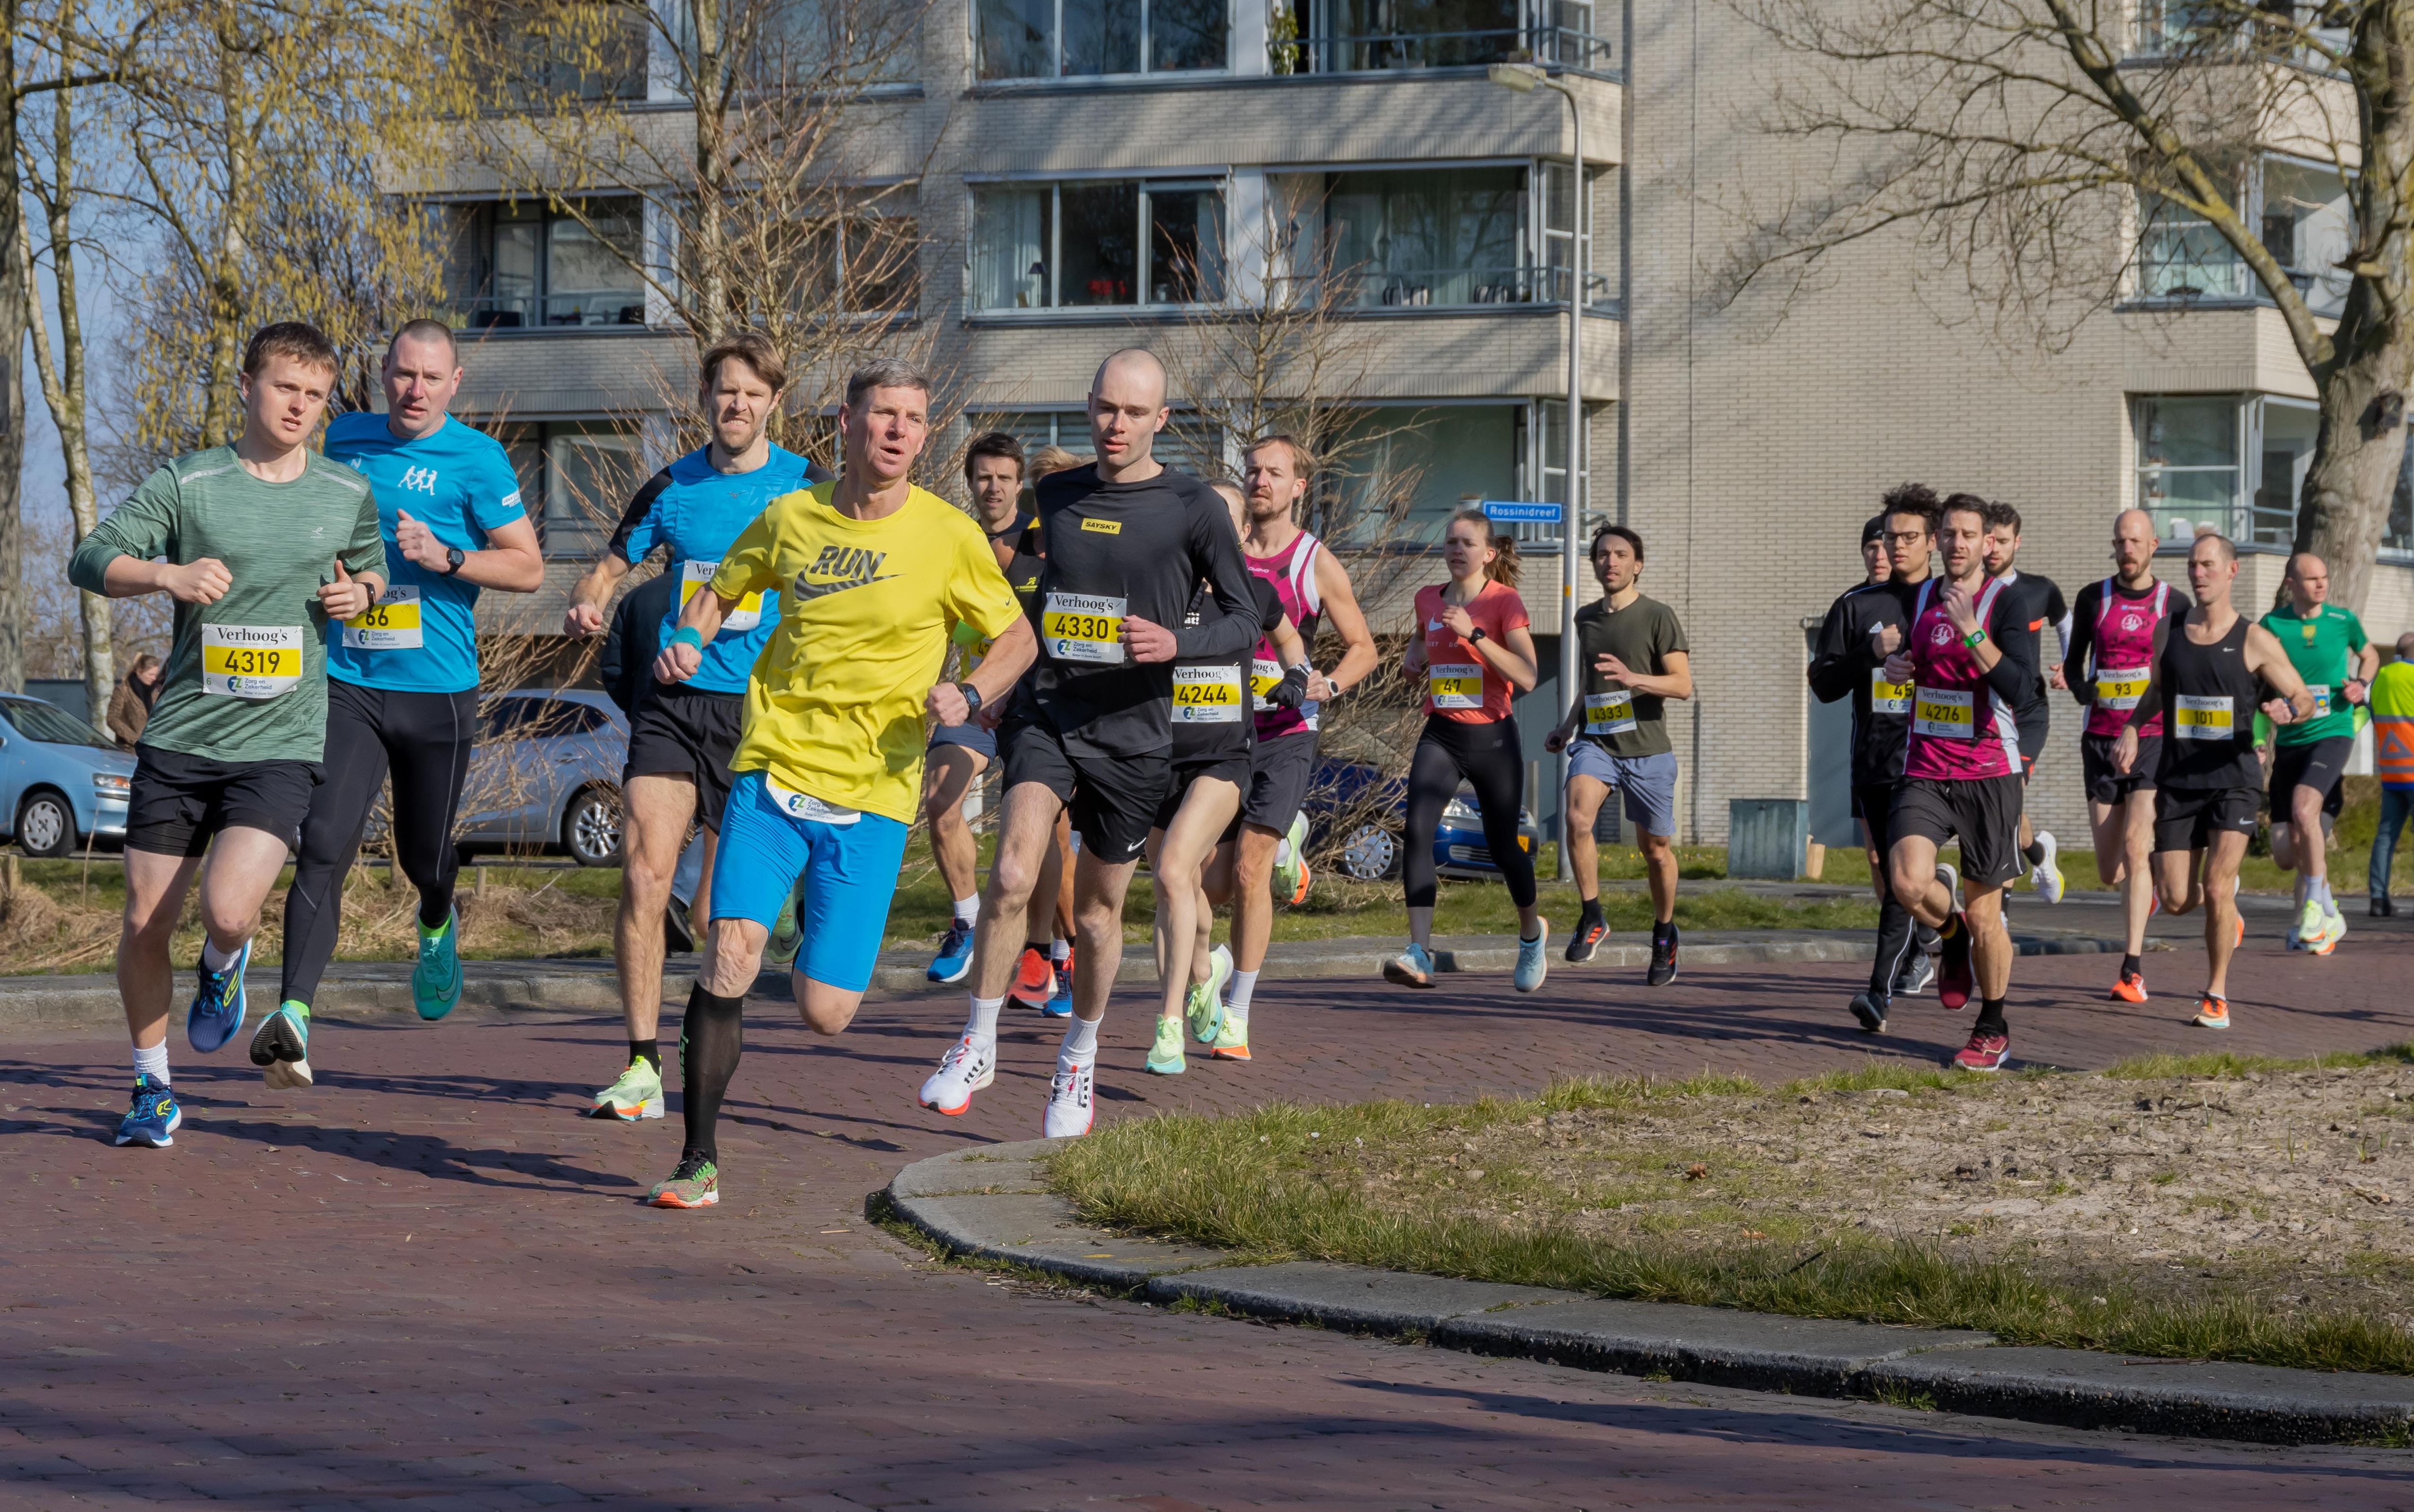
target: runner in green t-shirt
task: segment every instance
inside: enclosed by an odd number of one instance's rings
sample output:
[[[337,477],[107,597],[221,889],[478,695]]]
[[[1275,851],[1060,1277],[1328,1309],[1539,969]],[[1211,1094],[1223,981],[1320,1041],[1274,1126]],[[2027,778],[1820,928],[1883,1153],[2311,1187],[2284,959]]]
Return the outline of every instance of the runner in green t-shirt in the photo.
[[[2296,869],[2297,917],[2289,931],[2289,946],[2327,956],[2347,930],[2327,882],[2325,813],[2335,815],[2340,782],[2354,747],[2355,705],[2364,702],[2378,658],[2353,612],[2327,602],[2327,569],[2321,558],[2306,552],[2290,557],[2285,581],[2288,601],[2264,616],[2260,625],[2277,638],[2316,702],[2314,718],[2280,727],[2274,744],[2270,780],[2272,859],[2282,867]]]
[[[175,600],[173,640],[156,702],[138,747],[126,838],[127,897],[116,972],[134,1046],[135,1092],[114,1143],[169,1146],[182,1115],[170,1089],[165,1036],[173,979],[169,946],[186,892],[207,852],[200,908],[205,930],[199,993],[188,1013],[188,1039],[198,1052],[219,1049],[245,1020],[244,971],[263,903],[297,838],[321,768],[326,707],[325,641],[330,623],[363,614],[385,586],[387,568],[369,481],[310,450],[336,374],[336,352],[324,335],[303,322],[264,326],[249,340],[239,381],[246,429],[236,443],[188,455],[161,467],[77,546],[68,575],[79,589],[123,598],[164,591]],[[290,1067],[285,1084],[308,1085],[306,1045],[299,1031],[268,1046],[268,1060]]]

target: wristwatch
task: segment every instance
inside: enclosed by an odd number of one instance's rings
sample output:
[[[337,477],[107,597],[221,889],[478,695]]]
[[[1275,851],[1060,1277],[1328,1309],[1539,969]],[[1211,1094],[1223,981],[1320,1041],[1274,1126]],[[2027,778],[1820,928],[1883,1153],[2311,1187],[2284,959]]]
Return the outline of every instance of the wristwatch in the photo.
[[[455,575],[460,570],[466,561],[466,553],[459,547],[448,547],[446,554],[446,575]]]
[[[1483,627],[1477,626],[1472,628],[1466,638],[1471,644],[1479,643],[1486,638],[1486,633]]]
[[[982,707],[982,696],[977,688],[968,682],[960,681],[955,685],[967,704],[966,721],[970,720]]]
[[[1984,629],[1980,628],[1973,630],[1963,637],[1963,643],[1966,646],[1974,648],[1977,646],[1987,639],[1987,634]]]

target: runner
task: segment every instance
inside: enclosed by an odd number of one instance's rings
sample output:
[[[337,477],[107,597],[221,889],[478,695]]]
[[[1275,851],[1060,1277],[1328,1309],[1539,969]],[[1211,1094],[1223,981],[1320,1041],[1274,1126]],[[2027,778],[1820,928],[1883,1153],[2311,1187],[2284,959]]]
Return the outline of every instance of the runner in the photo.
[[[2379,820],[2368,860],[2368,911],[2371,917],[2393,916],[2395,912],[2390,894],[2392,868],[2401,832],[2414,816],[2414,630],[2398,638],[2394,660],[2377,673],[2370,690],[2376,771],[2381,785]]]
[[[1249,1060],[1245,1030],[1228,1043],[1224,1038],[1213,977],[1197,989],[1213,915],[1200,875],[1219,838],[1239,820],[1252,768],[1253,729],[1251,686],[1253,663],[1266,660],[1245,650],[1213,659],[1183,659],[1175,661],[1172,705],[1172,780],[1154,820],[1147,852],[1156,899],[1154,933],[1163,1000],[1146,1071],[1179,1075],[1186,1070],[1183,1037],[1186,1008],[1190,1030],[1216,1059]],[[1273,584],[1253,574],[1254,619],[1261,637],[1257,650],[1274,647],[1282,673],[1263,692],[1262,701],[1276,708],[1294,709],[1306,698],[1310,678],[1306,653]],[[1237,540],[1245,523],[1244,497],[1238,486],[1222,482],[1212,485],[1228,505]],[[1205,584],[1195,589],[1184,624],[1195,628],[1213,611]]]
[[[2238,562],[2233,543],[2217,535],[2203,535],[2192,546],[2187,569],[2196,607],[2162,624],[2148,689],[2124,714],[2111,765],[2124,775],[2148,754],[2143,731],[2152,722],[2169,732],[2160,744],[2152,863],[2163,905],[2178,916],[2204,907],[2209,981],[2193,1017],[2197,1025],[2220,1030],[2230,1027],[2226,971],[2244,931],[2236,905],[2239,867],[2256,827],[2262,774],[2252,732],[2259,684],[2279,695],[2260,704],[2263,715],[2284,730],[2312,712],[2315,703],[2273,634],[2236,614],[2231,600]]]
[[[2058,843],[2050,832],[2034,832],[2025,807],[2025,794],[2049,732],[2049,687],[2064,686],[2063,658],[2045,659],[2042,635],[2050,626],[2061,646],[2067,648],[2072,635],[2070,611],[2058,586],[2049,579],[2018,571],[2015,565],[2021,540],[2021,516],[2009,503],[1990,501],[1984,504],[1989,529],[1987,550],[1988,572],[2004,580],[2006,591],[2013,593],[2028,662],[2039,669],[2029,696],[2018,712],[2022,766],[2023,807],[2019,821],[2019,839],[2033,888],[2049,904],[2059,904],[2064,893],[2064,878],[2058,865]]]
[[[1901,783],[1910,721],[1912,689],[1885,678],[1885,660],[1903,645],[1920,586],[1927,582],[1939,506],[1936,495],[1922,484],[1904,483],[1884,495],[1882,512],[1864,527],[1865,551],[1873,532],[1891,569],[1889,582],[1850,589],[1832,605],[1822,626],[1808,674],[1814,696],[1826,703],[1849,696],[1853,700],[1852,804],[1870,853],[1872,882],[1881,908],[1877,943],[1868,988],[1853,1000],[1850,1011],[1867,1032],[1885,1032],[1893,996],[1917,994],[1934,974],[1917,923],[1888,884],[1893,799]]]
[[[1210,980],[1200,1014],[1219,1026],[1212,1055],[1245,1060],[1254,989],[1271,941],[1274,896],[1295,905],[1304,898],[1310,881],[1304,853],[1308,828],[1302,809],[1317,768],[1321,708],[1371,674],[1380,660],[1347,570],[1318,538],[1300,527],[1294,515],[1308,491],[1315,463],[1302,442],[1288,435],[1272,435],[1253,442],[1243,456],[1247,514],[1242,547],[1251,571],[1274,588],[1309,658],[1327,622],[1343,643],[1343,654],[1329,674],[1308,668],[1307,702],[1296,708],[1269,705],[1264,695],[1289,665],[1270,642],[1259,642],[1253,670],[1255,741],[1238,832],[1218,849],[1208,896],[1232,902],[1231,950],[1215,962],[1230,985]]]
[[[995,732],[974,721],[933,728],[926,754],[924,808],[934,863],[953,899],[953,917],[927,974],[933,983],[953,984],[968,974],[978,909],[977,844],[962,810],[965,797],[996,756]],[[968,447],[963,470],[977,519],[994,556],[1027,610],[1036,588],[1040,560],[1023,549],[1035,518],[1019,510],[1024,461],[1021,443],[1005,432],[991,432],[975,438]],[[964,663],[968,670],[988,651],[987,644],[964,644]],[[959,627],[959,636],[970,634],[969,627]]]
[[[1482,509],[1466,509],[1450,517],[1442,547],[1451,581],[1419,589],[1413,603],[1418,634],[1408,644],[1404,670],[1411,682],[1424,685],[1426,720],[1408,770],[1403,875],[1410,939],[1406,950],[1383,964],[1384,978],[1397,985],[1427,989],[1434,986],[1430,938],[1437,891],[1434,843],[1441,813],[1464,782],[1474,790],[1489,856],[1500,871],[1519,914],[1521,935],[1512,985],[1521,992],[1537,991],[1546,979],[1548,924],[1537,911],[1533,865],[1521,832],[1524,749],[1512,708],[1512,691],[1531,691],[1539,675],[1528,616],[1516,588],[1520,569],[1513,537],[1496,533]]]
[[[663,1107],[657,1027],[661,1003],[664,917],[674,875],[693,821],[717,838],[729,790],[731,758],[738,742],[749,673],[778,626],[782,596],[774,590],[725,615],[694,673],[678,684],[654,688],[632,723],[623,783],[625,823],[622,890],[615,931],[615,957],[629,1043],[628,1069],[591,1099],[590,1116],[626,1120],[660,1118]],[[699,399],[714,439],[662,469],[634,493],[611,540],[609,552],[580,579],[565,616],[565,633],[575,640],[603,630],[605,604],[632,567],[661,547],[681,577],[679,601],[691,604],[738,536],[773,499],[829,476],[807,459],[769,443],[768,427],[781,409],[786,374],[784,359],[765,337],[748,331],[717,342],[703,357]],[[691,912],[710,917],[708,882]],[[708,846],[706,873],[719,875]]]
[[[171,1089],[165,1033],[174,977],[169,950],[187,890],[199,870],[203,930],[198,990],[187,1013],[187,1041],[198,1053],[214,1053],[240,1030],[247,1011],[244,975],[262,906],[301,831],[314,787],[322,779],[328,697],[325,668],[327,627],[363,615],[387,587],[378,509],[368,479],[309,450],[337,375],[337,353],[324,335],[307,323],[265,325],[248,339],[238,382],[245,428],[236,443],[189,454],[157,469],[75,548],[67,575],[77,588],[119,599],[163,591],[174,600],[172,643],[155,704],[137,748],[124,848],[127,895],[116,965],[136,1073],[130,1103],[113,1143],[169,1147],[184,1115]],[[269,1053],[288,1068],[279,1084],[309,1085],[305,1043],[276,1038]]]
[[[2147,926],[2155,902],[2149,854],[2153,850],[2165,723],[2158,709],[2135,725],[2130,719],[2150,684],[2169,619],[2183,608],[2152,571],[2157,541],[2153,518],[2143,510],[2129,509],[2116,516],[2110,546],[2115,574],[2079,589],[2064,663],[2080,674],[2067,685],[2074,698],[2088,710],[2079,745],[2098,875],[2105,886],[2120,888],[2123,908],[2124,955],[2109,997],[2135,1003],[2148,1001],[2141,963]],[[2135,729],[2140,754],[2129,767],[2115,764],[2113,748],[2123,731]]]
[[[850,375],[840,417],[841,479],[779,497],[729,544],[706,590],[693,596],[655,668],[659,682],[676,686],[709,664],[705,650],[732,612],[782,588],[790,600],[747,685],[745,723],[713,884],[708,946],[681,1028],[684,1145],[676,1171],[648,1195],[653,1207],[694,1208],[719,1202],[716,1118],[742,1052],[742,1011],[773,923],[802,879],[799,947],[791,981],[803,1022],[828,1036],[847,1028],[872,976],[920,786],[924,711],[942,727],[962,724],[1006,693],[1032,660],[1035,639],[980,528],[953,505],[911,484],[908,473],[928,438],[929,379],[910,363],[877,360]],[[939,684],[954,625],[970,625],[990,648],[963,681]]]
[[[1678,934],[1674,916],[1678,876],[1673,843],[1678,764],[1665,727],[1664,702],[1692,697],[1689,645],[1674,609],[1642,595],[1638,584],[1645,559],[1642,537],[1624,526],[1605,525],[1595,530],[1589,555],[1605,597],[1574,615],[1585,689],[1545,744],[1556,754],[1573,741],[1567,784],[1565,838],[1583,911],[1564,954],[1570,962],[1590,961],[1608,930],[1599,898],[1598,851],[1594,829],[1600,808],[1612,788],[1620,793],[1623,818],[1635,827],[1655,913],[1647,985],[1663,986],[1676,975]]]
[[[1068,1017],[1072,1011],[1073,864],[1074,845],[1069,812],[1061,812],[1029,909],[1025,943],[1008,996],[1016,1001],[1051,1017]],[[1029,479],[1032,486],[1052,474],[1082,466],[1088,461],[1057,445],[1041,446],[1029,459]],[[1031,512],[1019,550],[1025,555],[1045,558],[1036,512]]]
[[[1256,601],[1223,501],[1200,482],[1162,467],[1152,449],[1170,415],[1163,365],[1143,348],[1113,352],[1098,369],[1088,402],[1096,463],[1047,478],[1036,491],[1045,556],[1039,660],[999,728],[1006,787],[1000,833],[978,927],[968,1024],[917,1094],[922,1104],[952,1117],[994,1079],[996,1019],[1016,971],[1015,939],[1060,809],[1067,809],[1081,843],[1075,863],[1077,945],[1073,1009],[1051,1086],[1042,1131],[1049,1136],[1083,1134],[1091,1127],[1097,1033],[1122,955],[1122,909],[1131,875],[1170,778],[1172,662],[1244,651],[1256,636]],[[1208,582],[1217,615],[1194,629],[1174,630],[1200,581]]]
[[[2288,934],[2289,947],[2328,956],[2347,932],[2327,877],[2328,822],[2339,812],[2340,784],[2355,744],[2355,705],[2365,702],[2378,657],[2354,613],[2327,601],[2327,565],[2310,552],[2291,556],[2284,580],[2288,601],[2261,617],[2260,626],[2276,636],[2315,702],[2311,717],[2278,728],[2270,780],[2272,859],[2280,867],[2298,871],[2295,894],[2298,911]]]
[[[387,831],[395,863],[418,891],[418,958],[410,981],[413,1002],[423,1019],[441,1019],[457,1003],[461,988],[454,888],[458,858],[453,827],[478,729],[480,672],[473,614],[481,587],[525,593],[543,586],[544,563],[506,452],[489,435],[450,418],[446,410],[463,378],[453,333],[440,321],[421,319],[403,325],[391,341],[380,372],[388,410],[340,415],[327,427],[325,452],[371,480],[393,582],[368,612],[344,622],[327,652],[328,698],[323,781],[313,791],[284,911],[282,1004],[263,1020],[250,1049],[272,1087],[307,1077],[307,1059],[278,1059],[277,1045],[306,1045],[311,1006],[341,926],[342,892],[371,808],[391,771],[394,793]]]
[[[2004,1010],[2013,950],[2003,918],[2002,887],[2021,869],[2017,836],[2020,793],[2017,710],[2035,674],[2020,656],[2024,625],[2001,582],[1986,576],[1984,508],[1948,502],[1941,524],[1945,575],[1922,585],[1914,601],[1909,642],[1888,658],[1882,670],[1888,683],[1914,685],[1904,780],[1891,808],[1890,885],[1915,915],[1941,936],[1940,1001],[1949,1010],[1964,1006],[1975,988],[1982,1006],[1969,1040],[1950,1063],[1973,1071],[1998,1071],[2009,1059]],[[1942,845],[1959,838],[1961,872],[1937,859]]]

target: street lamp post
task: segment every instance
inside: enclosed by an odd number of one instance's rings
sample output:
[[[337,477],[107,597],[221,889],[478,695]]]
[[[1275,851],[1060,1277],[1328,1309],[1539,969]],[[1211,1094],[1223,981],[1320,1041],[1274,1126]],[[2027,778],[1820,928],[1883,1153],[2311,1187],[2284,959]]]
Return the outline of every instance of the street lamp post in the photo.
[[[1574,618],[1581,561],[1579,473],[1584,420],[1581,379],[1584,272],[1581,255],[1586,204],[1581,109],[1573,92],[1564,82],[1551,79],[1542,67],[1529,63],[1494,63],[1487,69],[1491,82],[1523,95],[1548,88],[1568,101],[1572,123],[1572,184],[1566,433],[1566,483],[1562,523],[1559,689],[1568,708],[1578,701],[1578,660]],[[1573,876],[1569,853],[1565,794],[1572,753],[1563,750],[1558,759],[1558,780],[1562,794],[1560,840],[1557,849],[1557,880],[1564,882]]]

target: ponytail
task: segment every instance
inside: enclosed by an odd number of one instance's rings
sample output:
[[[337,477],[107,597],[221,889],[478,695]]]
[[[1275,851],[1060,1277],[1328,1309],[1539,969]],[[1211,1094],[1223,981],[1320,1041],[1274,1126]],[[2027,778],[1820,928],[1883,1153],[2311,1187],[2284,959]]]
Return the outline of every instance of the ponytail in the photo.
[[[1487,580],[1515,589],[1518,586],[1522,569],[1514,536],[1494,530],[1490,517],[1480,508],[1468,508],[1451,516],[1444,528],[1464,522],[1479,524],[1484,527],[1494,557],[1484,570]]]

